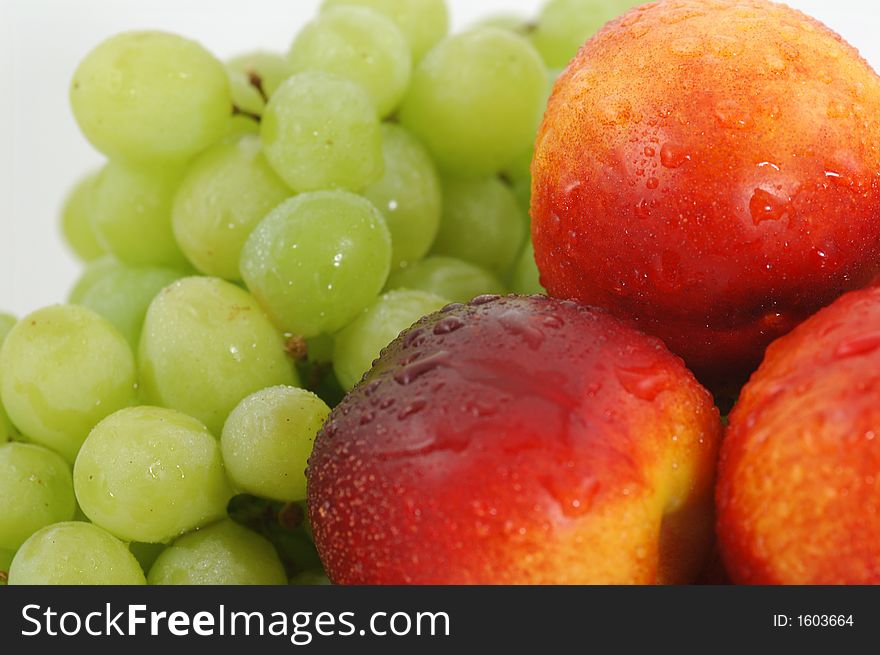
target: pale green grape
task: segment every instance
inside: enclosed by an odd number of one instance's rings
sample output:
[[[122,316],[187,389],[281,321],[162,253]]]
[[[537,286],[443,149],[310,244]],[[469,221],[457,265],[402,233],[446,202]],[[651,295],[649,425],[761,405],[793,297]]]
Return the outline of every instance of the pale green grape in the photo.
[[[429,251],[439,227],[441,212],[441,195],[439,178],[433,163],[423,146],[402,127],[392,124],[383,124],[382,131],[385,172],[381,179],[367,187],[363,193],[383,214],[391,234],[392,246],[392,270],[420,260]]]
[[[251,83],[250,79],[245,73],[229,70],[229,76],[232,100],[238,114],[245,114],[255,125],[257,124],[256,117],[260,117],[265,107],[266,101],[261,94],[258,88]]]
[[[178,190],[172,209],[172,225],[178,244],[193,265],[204,274],[235,280],[240,277],[239,264],[241,249],[254,227],[276,206],[293,194],[267,163],[261,151],[261,143],[258,136],[246,135],[236,140],[223,141],[206,151],[193,162]]]
[[[253,75],[259,78],[260,85],[267,97],[271,97],[283,82],[292,75],[289,62],[283,55],[270,52],[259,51],[242,54],[231,59],[227,63],[227,67],[231,70],[249,76]]]
[[[135,556],[143,571],[149,571],[152,566],[161,553],[168,547],[164,544],[158,544],[139,542],[132,542],[128,545],[131,553]]]
[[[98,424],[85,441],[75,463],[73,477],[76,496],[83,511],[92,522],[123,540],[153,543],[165,543],[184,533],[223,517],[232,492],[226,479],[219,444],[204,425],[195,419],[173,410],[153,407],[132,407],[115,413]]]
[[[12,315],[4,312],[0,312],[0,346],[1,346],[7,335],[17,323],[17,319]]]
[[[323,571],[312,570],[299,573],[289,580],[289,585],[314,586],[324,586],[332,584],[329,579]]]
[[[483,18],[474,25],[475,28],[491,27],[507,30],[519,35],[525,35],[535,28],[525,17],[514,13],[499,13]]]
[[[549,68],[558,68],[566,66],[586,41],[591,37],[607,22],[642,2],[635,0],[549,0],[542,9],[531,35],[531,40]]]
[[[397,108],[407,88],[412,68],[411,55],[408,43],[393,21],[381,13],[365,7],[343,6],[325,11],[302,29],[293,43],[288,58],[294,72],[322,71],[339,75],[359,84],[368,92],[380,117],[388,116]]]
[[[93,173],[80,180],[73,188],[67,197],[62,208],[61,221],[62,234],[67,244],[77,257],[84,261],[92,261],[105,253],[105,249],[97,237],[92,221],[92,197],[98,173]]]
[[[100,173],[94,188],[92,205],[94,226],[100,242],[119,260],[130,265],[149,265],[183,267],[186,262],[175,241],[171,225],[171,211],[172,201],[181,176],[181,168],[177,166],[133,166],[110,162]]]
[[[10,420],[3,406],[2,399],[0,397],[0,445],[12,440],[18,436],[18,431]],[[0,347],[1,347],[9,331],[13,328],[17,321],[15,317],[10,314],[0,312]]]
[[[90,431],[101,419],[133,402],[135,395],[135,363],[131,349],[123,336],[105,319],[87,308],[73,305],[58,305],[39,310],[21,320],[9,333],[0,351],[0,393],[5,408],[14,424],[31,440],[58,452],[72,463],[82,442]]]
[[[164,288],[185,275],[182,271],[167,268],[126,266],[110,258],[103,258],[90,264],[70,293],[69,302],[87,307],[108,320],[126,339],[133,349],[137,349],[147,309],[152,300]]]
[[[423,141],[442,169],[455,176],[472,177],[494,173],[533,142],[542,111],[547,74],[539,55],[525,39],[505,30],[494,28],[478,28],[446,39],[430,52],[414,70],[411,86],[400,111],[401,123]]]
[[[185,160],[217,140],[225,131],[232,107],[229,83],[224,66],[199,44],[179,36],[155,31],[123,33],[106,40],[89,53],[76,70],[70,90],[70,99],[74,115],[82,131],[97,149],[112,158],[132,161]]]
[[[510,187],[522,212],[522,216],[528,225],[531,199],[531,177],[530,168],[534,150],[531,146],[530,148],[506,165],[501,174]]]
[[[541,286],[539,273],[534,256],[534,250],[531,240],[529,240],[513,271],[511,279],[511,288],[513,292],[526,295],[544,294],[546,290]]]
[[[465,303],[477,296],[491,294],[503,294],[506,290],[500,280],[490,272],[474,264],[455,258],[440,256],[431,256],[406,268],[393,272],[386,286],[386,290],[407,289],[426,291],[448,299],[452,302]]]
[[[58,454],[40,446],[21,443],[0,444],[0,548],[15,550],[32,534],[44,526],[72,519],[75,511],[75,503],[71,473],[68,465]]]
[[[329,414],[331,409],[313,393],[300,389],[282,386],[261,390],[244,399],[232,412],[227,420],[222,433],[221,444],[224,459],[230,479],[239,489],[257,496],[283,501],[297,501],[306,499],[306,484],[305,471],[316,434]]]
[[[455,257],[481,266],[502,278],[506,276],[520,251],[526,237],[526,222],[510,188],[494,176],[486,178],[473,180],[444,179],[443,184],[443,215],[439,231],[433,247],[433,253]]]
[[[368,7],[383,13],[394,21],[408,42],[414,59],[418,61],[447,34],[449,27],[449,15],[445,0],[324,0],[322,6],[324,10],[343,5],[355,5]]]
[[[285,571],[273,545],[263,537],[227,519],[179,538],[160,555],[149,571],[148,582],[152,585],[284,585],[287,581]]]
[[[219,435],[228,414],[244,397],[260,389],[276,385],[298,385],[298,379],[292,363],[286,355],[282,337],[249,294],[237,286],[216,278],[193,277],[175,282],[156,297],[148,309],[140,344],[141,391],[147,403],[179,410],[202,421],[215,435]]]
[[[444,298],[424,291],[406,290],[395,290],[384,294],[351,323],[336,335],[333,359],[334,371],[341,385],[348,390],[354,387],[372,366],[374,360],[378,358],[381,351],[403,331],[424,316],[439,310],[451,301]]]
[[[13,559],[9,573],[9,585],[142,585],[146,583],[143,571],[124,543],[96,525],[83,522],[62,522],[44,528],[32,535],[20,548]]]
[[[8,579],[8,574],[10,566],[15,554],[15,551],[0,548],[0,586],[6,586]]]
[[[391,257],[391,239],[385,222],[378,210],[366,199],[343,191],[326,191],[303,194],[282,203],[261,222],[250,236],[242,252],[241,271],[248,288],[274,318],[275,322],[292,334],[309,337],[337,331],[353,319],[378,296],[388,277]]]
[[[262,119],[261,134],[267,160],[287,185],[298,192],[335,188],[360,190],[381,177],[383,170],[380,123],[371,99],[364,89],[349,80],[323,72],[308,72],[295,75],[283,83],[269,101]]]

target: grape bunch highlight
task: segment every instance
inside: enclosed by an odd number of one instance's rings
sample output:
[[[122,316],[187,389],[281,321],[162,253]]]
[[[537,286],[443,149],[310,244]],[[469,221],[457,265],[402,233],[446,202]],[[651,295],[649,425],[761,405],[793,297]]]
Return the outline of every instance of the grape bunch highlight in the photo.
[[[64,304],[43,308],[21,318],[0,314],[0,584],[327,584],[306,509],[306,470],[316,436],[333,408],[360,381],[387,345],[425,315],[484,294],[542,292],[529,235],[530,170],[534,138],[556,73],[600,25],[635,3],[551,0],[535,21],[499,16],[450,36],[445,0],[325,0],[318,15],[302,28],[286,53],[254,52],[223,62],[190,38],[156,31],[132,31],[105,40],[83,58],[70,83],[71,110],[85,138],[108,159],[102,168],[84,175],[64,202],[60,223],[64,238],[85,266]]]

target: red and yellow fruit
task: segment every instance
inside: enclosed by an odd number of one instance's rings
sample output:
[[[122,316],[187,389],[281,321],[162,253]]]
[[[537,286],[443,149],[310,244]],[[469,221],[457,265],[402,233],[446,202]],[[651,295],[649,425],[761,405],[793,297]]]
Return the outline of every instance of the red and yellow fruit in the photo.
[[[768,344],[844,292],[864,285],[880,271],[880,79],[851,46],[818,22],[786,6],[759,0],[664,0],[637,8],[605,27],[582,50],[557,83],[537,141],[533,170],[533,239],[542,282],[551,294],[607,308],[615,315],[636,320],[640,328],[663,339],[703,379],[714,382],[753,371]]]
[[[310,515],[319,553],[332,581],[347,584],[673,583],[693,581],[710,551],[713,521],[712,492],[721,421],[709,395],[657,339],[643,335],[601,311],[537,296],[477,299],[468,306],[456,305],[420,321],[390,345],[361,384],[334,411],[317,439],[308,470]]]
[[[717,493],[719,539],[727,569],[735,582],[758,584],[880,584],[880,361],[880,289],[875,288],[846,295],[770,346],[765,360],[744,390],[732,414],[722,450]]]

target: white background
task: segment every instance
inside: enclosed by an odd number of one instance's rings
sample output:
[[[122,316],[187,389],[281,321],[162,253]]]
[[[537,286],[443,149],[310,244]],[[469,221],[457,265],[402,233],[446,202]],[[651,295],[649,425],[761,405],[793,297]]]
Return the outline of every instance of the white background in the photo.
[[[178,32],[198,40],[222,58],[253,49],[286,50],[296,31],[315,12],[320,0],[0,0],[0,183],[0,309],[21,315],[46,304],[63,301],[77,274],[78,266],[62,243],[57,227],[59,207],[70,185],[85,172],[99,165],[101,160],[80,135],[67,107],[68,83],[79,60],[97,43],[115,33],[131,29],[156,28]],[[788,3],[815,16],[846,37],[875,67],[880,69],[880,4],[867,0],[795,0]],[[542,0],[450,0],[454,27],[460,28],[487,14],[509,10],[529,16],[536,12]]]

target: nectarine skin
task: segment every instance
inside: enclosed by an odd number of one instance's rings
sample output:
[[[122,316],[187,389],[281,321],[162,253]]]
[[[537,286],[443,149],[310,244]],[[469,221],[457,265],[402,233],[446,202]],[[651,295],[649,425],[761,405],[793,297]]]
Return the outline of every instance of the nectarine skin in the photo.
[[[332,581],[343,584],[524,584],[688,582],[695,578],[710,550],[714,519],[711,500],[721,421],[709,395],[658,339],[647,337],[604,312],[541,296],[477,298],[469,306],[455,305],[420,321],[390,345],[361,383],[333,412],[317,438],[308,471],[310,516],[319,553]]]
[[[727,570],[737,583],[766,584],[880,584],[880,351],[880,288],[849,293],[770,346],[764,362],[749,382],[730,417],[729,427],[722,448],[717,495],[719,541]]]
[[[880,269],[880,79],[852,47],[817,21],[783,5],[757,0],[662,0],[636,9],[604,27],[583,49],[558,80],[537,139],[533,169],[532,235],[542,283],[553,296],[576,299],[637,321],[640,329],[663,339],[703,379],[712,383],[754,371],[767,344],[848,290],[863,287]]]

